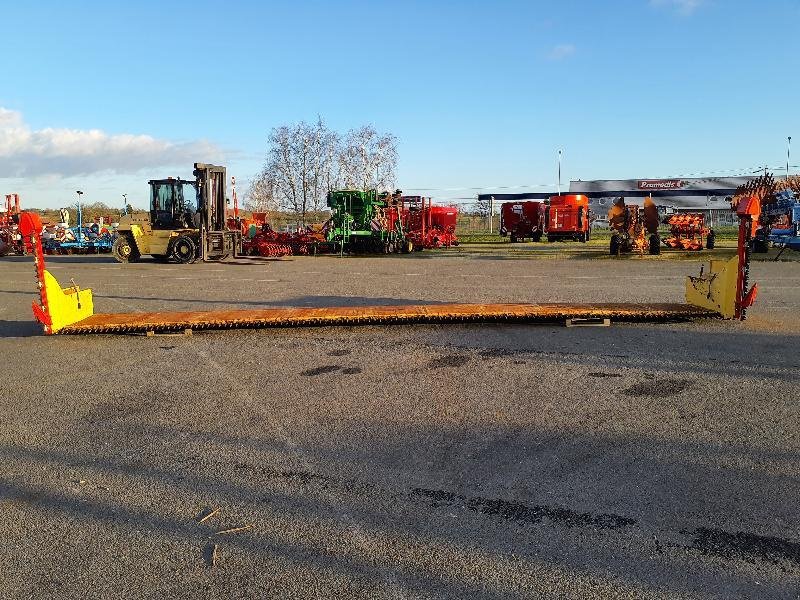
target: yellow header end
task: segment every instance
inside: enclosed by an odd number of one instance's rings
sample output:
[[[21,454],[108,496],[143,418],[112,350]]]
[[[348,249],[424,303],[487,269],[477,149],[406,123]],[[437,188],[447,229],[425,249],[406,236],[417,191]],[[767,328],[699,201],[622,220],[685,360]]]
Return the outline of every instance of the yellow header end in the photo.
[[[50,325],[45,324],[45,333],[56,333],[63,328],[83,320],[93,314],[93,299],[91,289],[81,289],[77,286],[73,286],[62,289],[58,281],[48,270],[44,270],[44,283],[48,305],[44,308],[46,313],[50,318]]]
[[[688,304],[719,312],[724,318],[734,318],[736,314],[736,290],[738,270],[738,255],[726,260],[711,260],[708,271],[699,277],[687,276],[685,298]]]

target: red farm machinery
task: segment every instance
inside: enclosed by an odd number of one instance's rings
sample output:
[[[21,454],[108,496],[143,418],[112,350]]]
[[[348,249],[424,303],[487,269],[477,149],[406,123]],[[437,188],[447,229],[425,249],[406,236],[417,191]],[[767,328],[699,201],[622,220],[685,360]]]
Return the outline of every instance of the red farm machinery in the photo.
[[[590,238],[591,228],[591,216],[589,208],[589,198],[581,194],[558,194],[550,197],[546,220],[546,233],[548,242],[573,240],[585,243]]]
[[[658,208],[650,197],[645,198],[643,208],[632,204],[626,204],[623,197],[619,197],[608,211],[609,226],[612,232],[609,249],[611,255],[634,252],[641,254],[647,252],[652,255],[659,255],[661,241],[658,233],[659,219]]]
[[[501,205],[500,218],[500,236],[509,236],[512,243],[529,239],[535,242],[540,241],[544,233],[545,229],[547,207],[544,202],[532,201],[519,201],[515,202],[506,202]]]
[[[667,223],[670,228],[670,236],[664,240],[664,244],[673,249],[693,251],[700,251],[705,247],[713,250],[715,242],[713,231],[705,226],[705,216],[701,213],[681,213],[668,216]]]
[[[5,197],[5,204],[4,209],[0,214],[0,256],[8,254],[27,254],[27,249],[23,237],[19,232],[18,227],[18,216],[20,213],[20,199],[18,194],[7,194]]]
[[[407,239],[412,242],[413,248],[417,250],[452,247],[458,245],[458,240],[455,232],[458,218],[458,209],[454,206],[434,206],[429,198],[418,196],[400,196],[400,213],[404,231]]]

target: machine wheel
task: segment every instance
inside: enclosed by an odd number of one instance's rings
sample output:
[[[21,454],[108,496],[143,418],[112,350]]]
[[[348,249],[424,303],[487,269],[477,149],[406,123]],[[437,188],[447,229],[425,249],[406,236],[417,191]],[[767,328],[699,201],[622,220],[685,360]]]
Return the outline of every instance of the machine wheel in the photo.
[[[652,234],[649,239],[649,255],[660,255],[660,237],[656,234]]]
[[[752,251],[755,253],[767,253],[769,250],[768,242],[766,240],[758,238],[752,239]]]
[[[517,237],[515,235],[511,235],[510,238],[510,242],[512,243],[516,243],[517,241]]]
[[[618,256],[620,253],[620,240],[618,235],[612,235],[610,242],[610,255],[614,256]]]
[[[128,263],[138,261],[140,257],[139,251],[131,237],[125,234],[120,234],[116,239],[112,247],[112,253],[115,259],[121,263]]]
[[[176,238],[172,245],[171,256],[178,262],[184,264],[189,264],[194,262],[197,257],[197,247],[194,241],[189,237],[184,235]]]
[[[406,240],[404,243],[403,249],[404,253],[410,253],[415,249],[413,244],[410,240]]]
[[[556,239],[556,238],[550,235],[547,236],[547,241],[551,243],[555,241]]]
[[[533,235],[532,240],[534,242],[540,242],[542,238],[542,236],[541,232],[540,232]]]
[[[706,238],[706,249],[711,250],[715,248],[715,233],[711,230],[710,230]]]

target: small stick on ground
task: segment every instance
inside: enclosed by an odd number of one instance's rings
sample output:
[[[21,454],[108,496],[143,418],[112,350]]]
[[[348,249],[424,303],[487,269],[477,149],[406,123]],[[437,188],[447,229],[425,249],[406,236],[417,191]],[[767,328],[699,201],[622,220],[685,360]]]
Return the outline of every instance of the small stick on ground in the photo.
[[[239,532],[251,529],[254,526],[251,524],[243,526],[228,529],[216,532],[215,535],[219,535]]]
[[[199,520],[198,522],[201,523],[205,522],[220,511],[220,508],[216,508],[206,515],[200,519]]]

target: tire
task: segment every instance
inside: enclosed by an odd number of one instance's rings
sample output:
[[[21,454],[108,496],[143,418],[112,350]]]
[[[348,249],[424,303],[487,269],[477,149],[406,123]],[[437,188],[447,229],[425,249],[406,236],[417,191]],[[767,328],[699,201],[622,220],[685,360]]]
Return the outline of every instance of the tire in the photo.
[[[197,246],[193,240],[187,236],[183,235],[177,237],[172,244],[171,253],[171,257],[178,262],[182,264],[191,264],[197,259]]]
[[[755,253],[767,253],[769,250],[768,242],[766,240],[758,238],[752,239],[752,251]]]
[[[133,238],[126,234],[119,234],[112,247],[112,253],[117,262],[124,263],[130,263],[139,261],[140,255],[138,249]]]
[[[609,251],[610,255],[614,256],[618,256],[620,253],[620,238],[616,235],[612,235],[610,242],[610,247]]]
[[[660,255],[660,237],[656,234],[652,234],[649,239],[649,255]]]
[[[542,238],[542,234],[541,233],[537,233],[532,236],[532,241],[535,242],[540,242]]]
[[[711,250],[715,249],[715,234],[712,232],[707,235],[706,240],[706,249]]]

